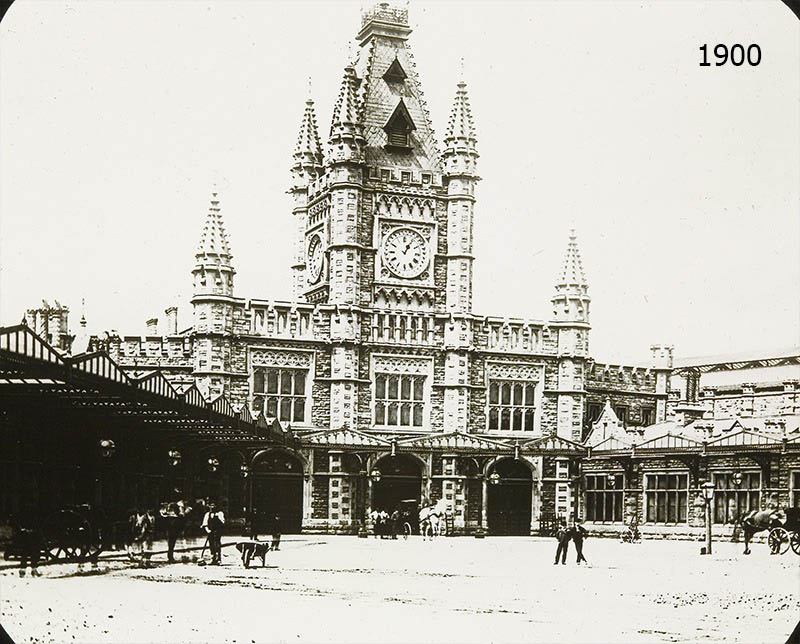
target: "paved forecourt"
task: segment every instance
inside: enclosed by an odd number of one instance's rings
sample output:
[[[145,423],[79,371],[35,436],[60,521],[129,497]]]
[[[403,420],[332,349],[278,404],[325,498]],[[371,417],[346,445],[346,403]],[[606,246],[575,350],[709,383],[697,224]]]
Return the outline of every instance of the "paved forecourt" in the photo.
[[[398,541],[305,535],[286,537],[279,552],[268,554],[267,568],[243,569],[234,548],[225,547],[222,567],[158,563],[150,569],[133,568],[119,561],[102,561],[98,571],[78,573],[75,565],[45,566],[42,579],[19,578],[15,569],[0,571],[1,623],[16,641],[148,642],[157,641],[427,642],[432,641],[487,642],[652,642],[671,641],[784,642],[795,623],[800,609],[798,577],[800,558],[792,553],[770,557],[766,544],[755,544],[752,556],[742,556],[742,544],[719,543],[712,557],[700,557],[698,542],[652,541],[631,545],[608,539],[589,539],[584,546],[590,566],[576,566],[574,549],[570,550],[567,565],[552,565],[556,541],[542,538],[455,538],[424,542],[418,537]]]

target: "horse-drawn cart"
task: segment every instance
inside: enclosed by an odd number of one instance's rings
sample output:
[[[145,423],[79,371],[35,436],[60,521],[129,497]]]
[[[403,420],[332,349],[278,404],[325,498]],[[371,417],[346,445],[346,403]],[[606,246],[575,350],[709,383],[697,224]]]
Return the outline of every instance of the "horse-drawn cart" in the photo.
[[[12,539],[4,554],[6,560],[26,560],[35,559],[59,562],[78,562],[95,561],[105,546],[102,529],[105,524],[102,514],[87,505],[61,508],[46,516],[38,526],[16,526],[12,535]]]
[[[768,542],[771,552],[777,554],[784,554],[790,547],[796,555],[800,555],[800,508],[788,508],[784,511],[785,517],[780,526],[771,527],[768,537]]]

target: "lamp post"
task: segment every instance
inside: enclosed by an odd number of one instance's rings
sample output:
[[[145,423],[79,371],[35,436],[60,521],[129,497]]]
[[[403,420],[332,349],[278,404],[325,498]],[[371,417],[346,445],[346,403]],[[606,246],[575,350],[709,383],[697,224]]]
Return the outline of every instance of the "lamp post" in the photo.
[[[699,508],[700,503],[704,504],[705,512],[706,546],[704,554],[712,555],[711,507],[711,503],[714,497],[714,491],[715,487],[713,482],[706,482],[701,485],[701,494],[696,504]]]
[[[499,474],[495,471],[489,476],[489,480],[490,484],[495,485],[499,484],[501,478]]]

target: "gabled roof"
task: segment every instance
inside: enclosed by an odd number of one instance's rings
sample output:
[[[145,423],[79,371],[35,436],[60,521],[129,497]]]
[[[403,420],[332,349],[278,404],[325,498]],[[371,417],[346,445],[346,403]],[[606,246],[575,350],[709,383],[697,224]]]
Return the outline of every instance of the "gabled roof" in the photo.
[[[380,447],[385,448],[389,446],[389,442],[377,437],[356,430],[344,429],[335,429],[307,435],[301,439],[304,444],[335,446],[354,447]]]
[[[396,56],[393,61],[383,75],[384,80],[388,82],[403,82],[408,76]]]
[[[92,375],[108,379],[121,384],[130,384],[131,380],[124,372],[107,354],[98,351],[78,356],[68,360],[69,364],[75,368]]]
[[[146,391],[173,399],[177,400],[181,397],[172,385],[163,375],[160,371],[154,371],[136,380],[139,387]]]
[[[207,402],[195,384],[193,384],[183,392],[182,397],[186,403],[199,407],[205,407]]]
[[[781,444],[780,440],[770,436],[745,429],[739,431],[710,441],[707,444],[709,448],[724,447],[747,447],[772,446]]]
[[[401,98],[394,110],[384,125],[384,131],[394,127],[396,123],[402,121],[407,131],[415,130],[416,126],[402,98]]]
[[[637,446],[637,449],[665,449],[672,450],[676,449],[689,448],[693,449],[702,446],[700,442],[678,435],[669,432],[661,436],[651,439]]]
[[[621,440],[615,436],[610,436],[591,447],[593,451],[610,451],[630,449],[631,445]]]
[[[460,451],[503,452],[509,452],[512,448],[506,443],[492,440],[465,433],[455,431],[418,437],[397,442],[399,446],[420,449],[436,449]]]
[[[0,349],[50,363],[55,364],[64,364],[64,361],[58,352],[45,342],[25,324],[5,328],[0,336]]]
[[[556,435],[547,435],[526,442],[521,445],[522,451],[526,453],[535,452],[557,452],[577,454],[583,454],[586,450],[584,446]]]

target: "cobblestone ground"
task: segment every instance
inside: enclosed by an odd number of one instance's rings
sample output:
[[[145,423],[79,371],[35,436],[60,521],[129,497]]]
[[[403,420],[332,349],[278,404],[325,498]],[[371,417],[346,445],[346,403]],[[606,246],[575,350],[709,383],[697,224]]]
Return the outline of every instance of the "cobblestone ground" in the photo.
[[[42,578],[19,578],[15,569],[0,570],[0,615],[4,627],[16,642],[562,642],[784,642],[800,616],[800,558],[792,553],[770,557],[766,544],[755,544],[752,556],[743,557],[741,544],[716,543],[713,557],[700,556],[698,542],[652,541],[634,545],[589,538],[584,551],[591,565],[576,567],[572,550],[566,566],[553,566],[554,540],[533,538],[453,538],[424,543],[420,538],[385,542],[374,538],[289,536],[279,552],[269,553],[266,568],[243,569],[234,549],[226,547],[222,567],[158,563],[164,555],[156,555],[153,568],[138,569],[120,561],[101,561],[98,570],[78,572],[76,565],[46,566]]]

